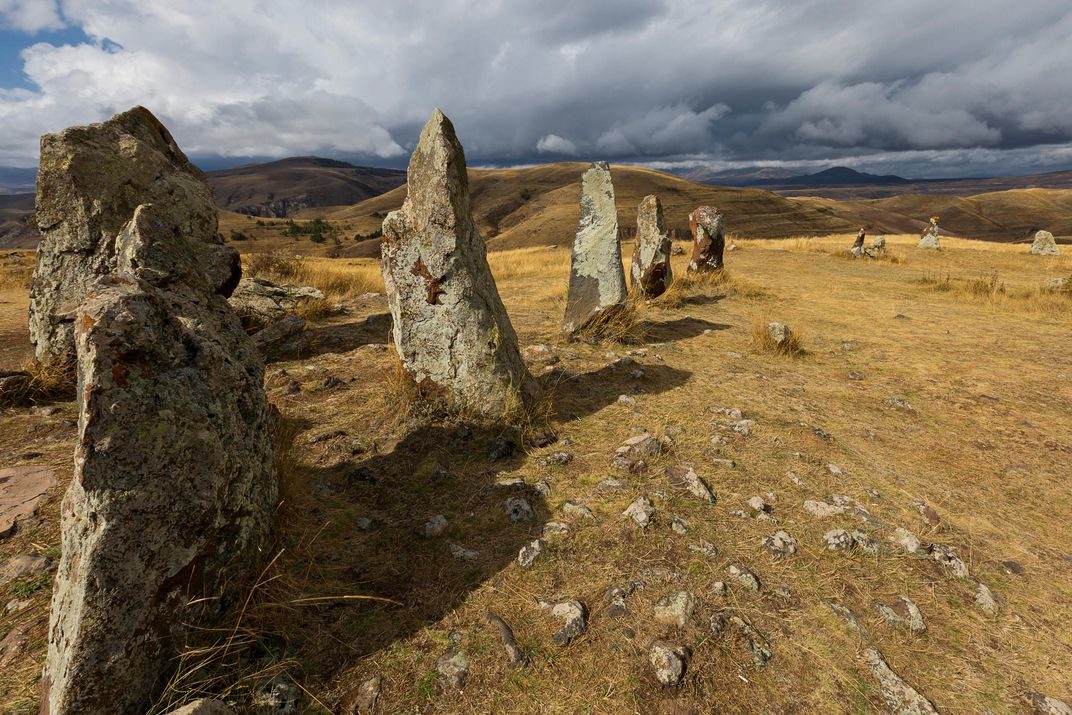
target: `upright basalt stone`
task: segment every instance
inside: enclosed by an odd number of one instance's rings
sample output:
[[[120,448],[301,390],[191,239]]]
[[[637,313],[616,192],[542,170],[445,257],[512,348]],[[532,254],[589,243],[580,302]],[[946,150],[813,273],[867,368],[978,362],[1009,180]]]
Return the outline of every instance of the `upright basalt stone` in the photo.
[[[689,215],[689,223],[693,238],[693,246],[691,258],[688,268],[688,273],[704,273],[715,272],[723,269],[725,244],[723,215],[717,208],[709,206],[700,206]]]
[[[1059,256],[1060,252],[1053,235],[1050,231],[1040,230],[1036,234],[1031,247],[1031,254],[1035,255],[1050,256]]]
[[[119,235],[140,204],[154,204],[158,213],[178,225],[183,235],[205,245],[197,252],[198,270],[207,278],[214,292],[226,296],[237,286],[241,270],[237,252],[222,244],[211,190],[202,172],[189,162],[165,127],[147,110],[138,106],[101,124],[74,127],[42,136],[40,166],[37,176],[36,221],[42,235],[30,294],[29,331],[37,359],[74,361],[74,316],[92,280],[116,270]],[[175,261],[188,262],[192,257],[174,257]]]
[[[935,216],[930,219],[930,222],[921,235],[921,239],[918,245],[919,248],[932,249],[940,249],[940,240],[939,235],[940,229],[938,225],[939,217]]]
[[[619,228],[613,186],[608,162],[596,162],[591,164],[582,176],[580,198],[580,219],[573,246],[567,300],[562,332],[571,337],[626,307],[627,289],[622,261]]]
[[[404,367],[426,394],[440,395],[457,408],[491,417],[503,415],[529,397],[534,385],[520,354],[516,337],[487,262],[486,249],[471,212],[466,164],[463,149],[448,118],[437,109],[424,127],[408,167],[407,196],[401,209],[390,213],[383,222],[382,270],[393,323],[393,340]]]
[[[672,280],[672,270],[670,260],[671,241],[666,228],[661,203],[656,195],[647,195],[638,206],[636,241],[631,263],[631,283],[634,290],[646,297],[654,298],[663,294],[669,287]]]
[[[187,626],[209,626],[233,594],[229,592],[267,537],[278,494],[268,403],[263,390],[263,365],[257,351],[221,292],[220,247],[205,236],[213,209],[209,193],[179,191],[187,183],[175,181],[177,192],[169,199],[147,191],[158,203],[140,203],[132,191],[142,173],[141,163],[168,168],[168,145],[140,143],[132,161],[104,152],[113,128],[104,125],[64,132],[83,136],[70,158],[71,166],[87,166],[79,146],[111,165],[117,187],[123,171],[132,173],[122,206],[134,206],[111,240],[115,272],[93,280],[73,321],[78,371],[79,431],[75,454],[75,473],[61,508],[61,556],[53,594],[42,711],[53,715],[144,714],[175,660]],[[126,125],[136,137],[154,127],[147,112],[137,111],[119,116],[147,122],[145,127]],[[46,182],[42,204],[60,207],[66,199],[48,193],[68,187]],[[96,220],[101,226],[120,223],[113,213],[100,213]],[[56,225],[74,222],[54,216]]]

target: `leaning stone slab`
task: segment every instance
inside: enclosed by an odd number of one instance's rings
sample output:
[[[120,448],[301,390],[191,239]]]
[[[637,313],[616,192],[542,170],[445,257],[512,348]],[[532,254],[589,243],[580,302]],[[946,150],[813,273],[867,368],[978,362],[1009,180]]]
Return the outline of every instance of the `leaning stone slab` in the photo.
[[[0,540],[7,538],[16,532],[20,522],[30,519],[35,515],[48,490],[57,483],[52,469],[40,466],[19,466],[0,469]]]
[[[167,134],[144,109],[125,113],[118,127],[107,124],[60,133],[71,139],[69,165],[90,170],[80,152],[106,164],[123,197],[98,216],[100,225],[118,223],[115,213],[133,206],[114,236],[114,273],[91,282],[73,323],[78,365],[79,425],[74,475],[61,509],[61,555],[53,594],[42,712],[57,715],[145,712],[175,658],[188,625],[212,625],[229,586],[239,581],[246,564],[266,542],[278,491],[261,358],[224,296],[219,247],[205,236],[215,214],[210,192],[200,192],[201,176],[174,175],[173,196],[157,196],[157,185],[144,181],[143,165],[170,172],[178,149],[160,138]],[[69,187],[46,182],[40,201],[47,206],[63,206],[63,198],[48,195]],[[129,172],[127,183],[117,176]]]
[[[1053,234],[1048,231],[1040,230],[1036,234],[1031,247],[1031,254],[1035,255],[1052,256],[1057,256],[1061,254],[1054,238]]]
[[[620,236],[614,192],[609,166],[606,162],[595,162],[582,174],[580,200],[580,218],[573,246],[567,301],[562,331],[566,335],[572,337],[625,307],[627,296],[627,290],[621,254]]]
[[[390,213],[383,223],[382,268],[393,324],[394,343],[404,367],[425,393],[442,397],[456,407],[488,416],[504,415],[530,396],[534,385],[521,356],[516,337],[487,262],[485,244],[478,231],[471,211],[466,164],[463,149],[448,118],[437,109],[424,127],[408,168],[407,197],[401,209]]]
[[[136,107],[101,124],[73,127],[42,137],[40,163],[37,179],[36,218],[41,236],[30,294],[29,329],[37,360],[74,361],[74,318],[92,280],[116,270],[122,232],[140,204],[156,204],[157,217],[202,246],[194,255],[173,254],[158,270],[165,273],[194,268],[204,276],[213,292],[227,297],[240,280],[241,269],[238,252],[224,245],[218,231],[217,211],[205,175],[187,159],[165,127],[147,109]]]
[[[665,223],[662,206],[657,196],[648,194],[640,203],[637,216],[637,232],[631,267],[631,283],[633,290],[646,297],[653,298],[662,295],[669,287],[672,280],[672,270],[670,260],[670,239]]]
[[[721,270],[724,266],[724,256],[725,244],[723,214],[716,208],[709,206],[700,206],[689,215],[689,223],[693,238],[693,249],[688,269],[688,273],[707,273]]]

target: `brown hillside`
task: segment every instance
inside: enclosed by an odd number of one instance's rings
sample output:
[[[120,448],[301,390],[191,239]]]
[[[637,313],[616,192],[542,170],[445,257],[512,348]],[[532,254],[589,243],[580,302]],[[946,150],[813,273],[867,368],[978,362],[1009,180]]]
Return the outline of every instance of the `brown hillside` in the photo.
[[[850,230],[852,225],[828,209],[786,199],[764,190],[701,185],[663,172],[625,166],[613,166],[612,171],[621,226],[628,237],[636,221],[636,207],[645,195],[653,193],[660,196],[669,225],[682,239],[688,236],[687,214],[699,205],[710,204],[718,207],[725,213],[727,229],[731,232],[758,238],[775,238],[804,235],[825,235]],[[571,245],[579,215],[579,180],[585,165],[581,163],[561,163],[518,169],[470,170],[470,182],[474,211],[479,226],[491,249],[500,250],[539,245]],[[312,209],[301,212],[298,217],[304,219],[318,217],[352,224],[358,232],[367,234],[378,228],[387,212],[400,206],[405,196],[405,188],[401,187],[351,207]]]
[[[34,211],[34,194],[0,195],[0,249],[23,249],[35,247],[39,237],[37,231],[28,227],[25,220]]]
[[[268,163],[245,166],[207,173],[218,207],[244,214],[267,217],[287,217],[304,208],[330,205],[353,204],[397,187],[405,182],[405,172],[397,170],[361,167],[338,161],[313,157],[296,157]]]

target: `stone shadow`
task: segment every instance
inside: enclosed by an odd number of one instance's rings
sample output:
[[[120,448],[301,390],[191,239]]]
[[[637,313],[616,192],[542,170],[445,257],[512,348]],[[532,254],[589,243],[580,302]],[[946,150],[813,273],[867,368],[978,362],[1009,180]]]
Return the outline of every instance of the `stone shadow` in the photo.
[[[332,459],[340,453],[345,457],[329,467],[295,465],[285,479],[281,534],[289,555],[284,561],[284,582],[291,584],[298,597],[350,596],[288,611],[282,630],[264,656],[299,661],[305,681],[326,683],[370,653],[376,652],[451,614],[471,592],[514,562],[521,547],[539,537],[551,511],[542,496],[527,484],[496,485],[500,474],[516,470],[527,457],[519,446],[504,448],[506,441],[521,445],[517,436],[473,427],[425,426],[396,441],[368,445],[341,430],[319,435],[304,432],[300,437],[302,458]],[[503,503],[512,496],[524,499],[532,508],[531,519],[511,524]],[[446,529],[438,536],[424,536],[419,530],[435,514],[446,517]],[[347,712],[352,693],[342,692],[337,708]]]
[[[684,317],[673,320],[657,322],[653,321],[643,321],[640,327],[648,342],[668,342],[695,337],[702,334],[707,330],[718,331],[729,329],[731,325],[713,322],[698,318]]]
[[[594,371],[574,375],[561,371],[554,371],[540,378],[541,385],[551,397],[553,418],[562,421],[574,420],[592,414],[617,401],[620,395],[638,396],[657,394],[670,390],[685,384],[691,376],[691,372],[659,364],[638,364],[623,365],[611,364]],[[643,378],[634,377],[632,372],[639,369],[643,371]]]

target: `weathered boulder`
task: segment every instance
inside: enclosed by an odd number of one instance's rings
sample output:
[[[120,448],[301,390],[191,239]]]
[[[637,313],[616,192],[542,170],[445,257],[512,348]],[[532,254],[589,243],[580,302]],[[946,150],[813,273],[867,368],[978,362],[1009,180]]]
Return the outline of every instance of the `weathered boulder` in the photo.
[[[40,166],[37,176],[36,220],[41,236],[30,294],[29,331],[37,359],[74,360],[74,316],[93,278],[111,273],[118,265],[123,233],[139,205],[154,204],[155,219],[174,227],[187,240],[201,245],[189,256],[174,252],[154,265],[161,279],[194,271],[204,278],[212,292],[226,297],[233,291],[242,273],[238,252],[224,245],[218,230],[217,211],[205,175],[187,159],[167,130],[147,109],[136,107],[100,124],[76,127],[42,136]],[[167,245],[167,236],[159,235],[158,240]]]
[[[637,216],[637,232],[631,267],[631,283],[633,290],[646,297],[658,297],[668,289],[672,280],[672,270],[670,260],[670,238],[666,228],[661,201],[654,195],[648,195],[640,203]]]
[[[270,324],[252,335],[252,339],[263,359],[267,362],[297,358],[306,351],[309,345],[308,337],[305,332],[305,321],[300,317],[293,315],[288,315]]]
[[[383,222],[382,269],[393,322],[393,338],[403,365],[425,394],[440,397],[463,410],[493,417],[506,413],[531,396],[534,384],[521,357],[516,337],[487,262],[485,245],[472,216],[464,152],[451,123],[437,108],[424,127],[408,168],[407,197],[401,209],[390,213]]]
[[[938,223],[939,217],[935,216],[930,219],[930,223],[924,230],[921,236],[921,239],[918,245],[919,248],[936,249],[940,248],[939,234],[940,230]]]
[[[596,162],[591,164],[582,176],[580,198],[580,218],[573,246],[567,300],[562,332],[571,337],[624,309],[627,297],[627,289],[621,255],[620,236],[614,192],[609,166],[606,162]]]
[[[1052,256],[1057,256],[1061,254],[1054,238],[1053,234],[1048,231],[1040,230],[1036,234],[1031,247],[1031,254],[1035,255]]]
[[[725,248],[724,225],[722,213],[716,208],[711,206],[700,206],[689,215],[689,223],[693,238],[693,245],[691,258],[688,268],[688,273],[705,273],[721,270],[724,266],[724,252]]]
[[[173,172],[173,196],[158,196],[159,185],[143,181],[143,164],[169,172],[180,153],[173,143],[148,142],[167,134],[145,110],[134,110],[105,125],[63,132],[57,137],[80,137],[68,159],[71,167],[87,167],[82,151],[111,167],[108,174],[124,197],[110,211],[136,206],[115,235],[114,274],[92,281],[74,322],[79,381],[79,428],[74,475],[61,510],[61,555],[53,594],[42,712],[51,714],[144,713],[190,624],[210,624],[229,597],[225,585],[236,583],[245,564],[265,542],[278,491],[261,357],[225,298],[219,248],[205,236],[216,210],[199,174]],[[49,193],[69,191],[68,184],[44,182],[44,206],[64,206],[67,199]],[[99,213],[96,225],[111,225],[117,220],[112,213]],[[135,188],[145,189],[142,196],[160,203],[140,203]],[[126,126],[135,134],[114,136]]]
[[[316,288],[305,286],[279,285],[262,278],[243,278],[238,284],[228,301],[240,319],[247,332],[256,332],[294,313],[301,303],[308,300],[323,300],[324,294]]]

